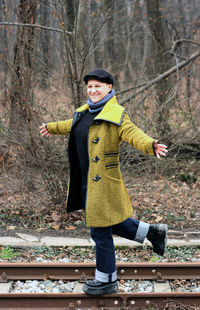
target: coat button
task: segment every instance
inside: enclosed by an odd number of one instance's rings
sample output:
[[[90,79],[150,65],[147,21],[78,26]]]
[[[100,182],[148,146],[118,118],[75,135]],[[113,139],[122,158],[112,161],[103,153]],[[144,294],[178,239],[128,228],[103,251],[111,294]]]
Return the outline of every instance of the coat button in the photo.
[[[91,141],[94,143],[98,143],[100,140],[100,138],[98,137],[95,139]]]
[[[98,181],[102,178],[98,175],[94,178],[91,179],[94,181]]]
[[[97,155],[94,159],[93,157],[92,159],[94,162],[98,162],[100,159]]]

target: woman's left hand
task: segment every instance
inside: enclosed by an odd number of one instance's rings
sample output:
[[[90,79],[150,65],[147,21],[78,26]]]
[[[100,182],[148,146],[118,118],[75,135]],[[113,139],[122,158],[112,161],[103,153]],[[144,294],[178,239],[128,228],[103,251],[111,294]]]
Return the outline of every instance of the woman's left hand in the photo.
[[[167,151],[168,153],[167,146],[163,144],[159,144],[157,139],[156,141],[155,139],[154,144],[154,149],[157,157],[160,159],[160,156],[166,156]]]

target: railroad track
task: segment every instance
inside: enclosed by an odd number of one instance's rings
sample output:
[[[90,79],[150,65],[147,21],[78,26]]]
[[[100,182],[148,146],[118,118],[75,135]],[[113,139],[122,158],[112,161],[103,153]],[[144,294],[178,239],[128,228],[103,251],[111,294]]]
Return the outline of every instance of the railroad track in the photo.
[[[184,305],[186,308],[181,309],[200,309],[200,292],[171,292],[173,291],[146,293],[128,293],[120,292],[115,294],[96,297],[86,295],[81,291],[70,293],[14,293],[0,293],[0,309],[7,310],[33,310],[38,309],[53,310],[102,309],[165,309],[171,310],[178,309],[178,305]],[[0,263],[0,282],[5,283],[12,281],[19,280],[23,281],[28,280],[43,280],[48,279],[53,280],[76,281],[79,285],[87,279],[93,279],[95,271],[95,263],[4,263]],[[118,280],[150,280],[161,285],[167,281],[174,280],[200,280],[200,263],[117,263],[118,275]]]

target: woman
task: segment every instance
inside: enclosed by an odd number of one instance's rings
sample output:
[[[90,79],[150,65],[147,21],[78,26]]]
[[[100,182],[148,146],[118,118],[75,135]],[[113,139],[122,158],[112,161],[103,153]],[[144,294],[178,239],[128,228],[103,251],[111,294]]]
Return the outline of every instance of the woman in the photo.
[[[130,218],[133,211],[129,196],[125,187],[120,170],[119,155],[119,149],[121,141],[126,141],[132,146],[146,154],[155,155],[159,158],[166,155],[167,147],[147,135],[132,123],[125,109],[117,103],[114,90],[113,91],[114,80],[111,74],[106,71],[101,69],[97,69],[86,75],[84,79],[87,89],[88,99],[87,103],[76,110],[72,119],[44,124],[40,127],[42,136],[50,137],[50,134],[66,134],[70,133],[69,145],[68,149],[70,165],[70,180],[67,203],[67,213],[79,209],[85,209],[85,225],[90,228],[92,238],[95,242],[96,246],[96,268],[95,279],[87,281],[83,288],[85,293],[93,295],[100,295],[117,292],[117,278],[115,260],[115,253],[112,235],[113,234],[142,243],[146,237],[152,243],[154,252],[163,256],[165,250],[166,242],[167,226],[163,224],[158,224],[152,225]]]

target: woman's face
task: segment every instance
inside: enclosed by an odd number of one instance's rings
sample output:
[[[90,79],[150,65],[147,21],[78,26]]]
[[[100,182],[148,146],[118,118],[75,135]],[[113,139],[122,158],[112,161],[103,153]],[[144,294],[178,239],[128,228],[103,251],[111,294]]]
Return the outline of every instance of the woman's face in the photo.
[[[88,96],[93,103],[96,103],[102,99],[109,93],[112,88],[112,84],[109,84],[105,83],[95,80],[89,80],[87,84],[87,92]]]

